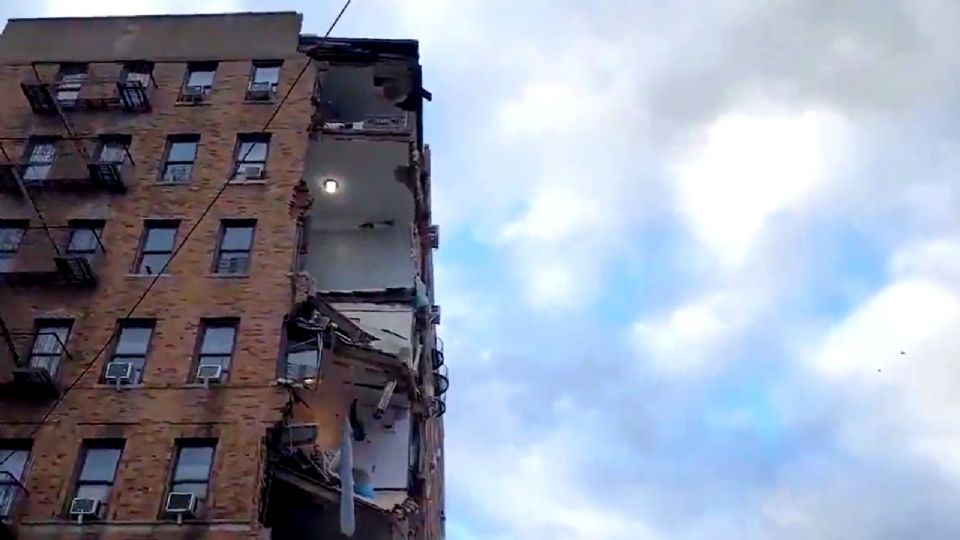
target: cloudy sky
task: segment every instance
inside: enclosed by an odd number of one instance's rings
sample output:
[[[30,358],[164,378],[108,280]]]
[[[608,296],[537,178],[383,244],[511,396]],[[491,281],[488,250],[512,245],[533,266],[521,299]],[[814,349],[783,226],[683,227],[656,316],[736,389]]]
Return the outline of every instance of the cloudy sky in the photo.
[[[960,3],[948,0],[841,2],[830,0],[599,1],[355,0],[335,34],[358,37],[405,37],[421,39],[426,86],[436,96],[426,115],[427,138],[434,151],[435,216],[443,231],[438,268],[443,327],[452,379],[447,420],[448,536],[451,540],[940,539],[960,537],[960,165]],[[0,17],[191,11],[294,9],[305,14],[304,32],[322,33],[340,7],[339,0],[309,2],[46,0],[30,4],[1,0]]]

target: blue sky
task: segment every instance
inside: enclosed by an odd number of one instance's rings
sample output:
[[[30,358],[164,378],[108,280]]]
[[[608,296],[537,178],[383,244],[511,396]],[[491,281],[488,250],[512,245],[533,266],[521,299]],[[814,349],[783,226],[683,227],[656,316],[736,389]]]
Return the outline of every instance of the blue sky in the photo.
[[[447,424],[448,537],[452,540],[871,539],[936,539],[960,537],[960,331],[960,128],[960,30],[960,4],[944,0],[856,3],[809,0],[626,1],[355,0],[334,34],[361,37],[400,37],[421,39],[426,86],[436,96],[426,111],[426,138],[433,148],[435,215],[443,233],[437,268],[447,354],[452,377]],[[323,33],[340,2],[149,1],[48,1],[0,8],[0,16],[288,9],[305,13],[304,32]]]

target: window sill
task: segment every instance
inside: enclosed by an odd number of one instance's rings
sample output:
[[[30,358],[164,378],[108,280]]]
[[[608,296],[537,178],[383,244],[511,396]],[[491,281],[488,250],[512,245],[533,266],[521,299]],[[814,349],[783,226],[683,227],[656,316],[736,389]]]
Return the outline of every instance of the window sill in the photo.
[[[276,99],[272,98],[267,100],[258,100],[244,99],[242,103],[244,104],[261,105],[272,105],[276,103]]]
[[[237,180],[230,180],[227,185],[264,185],[268,184],[267,179],[241,179]]]
[[[190,182],[179,182],[181,183],[165,182],[156,181],[147,185],[158,187],[187,187],[191,185]]]
[[[220,279],[245,279],[250,277],[250,273],[239,273],[235,274],[225,273],[208,273],[206,277]]]
[[[172,275],[168,273],[158,274],[153,274],[131,273],[127,273],[124,277],[133,278],[153,278],[158,276],[163,277],[169,277]]]
[[[144,382],[133,384],[123,384],[119,386],[119,391],[142,389],[146,388],[147,386]],[[117,390],[118,388],[116,384],[106,383],[99,380],[94,386],[95,388],[104,389]]]
[[[205,100],[205,101],[196,102],[184,101],[176,101],[173,105],[180,107],[195,107],[210,106],[213,104],[210,102]]]
[[[219,387],[223,387],[227,386],[226,381],[221,381],[217,382],[211,382],[205,385],[204,383],[196,382],[189,382],[182,385],[182,388],[195,389],[211,389]]]

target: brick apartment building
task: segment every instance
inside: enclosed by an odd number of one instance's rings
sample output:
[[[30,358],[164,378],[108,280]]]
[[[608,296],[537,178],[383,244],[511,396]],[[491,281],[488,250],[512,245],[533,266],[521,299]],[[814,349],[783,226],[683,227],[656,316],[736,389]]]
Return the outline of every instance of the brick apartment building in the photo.
[[[0,538],[278,538],[438,539],[443,537],[443,416],[448,385],[433,290],[432,249],[437,248],[437,228],[431,224],[429,149],[423,144],[421,71],[416,40],[326,39],[300,33],[300,14],[282,13],[9,20],[0,38],[0,469]]]

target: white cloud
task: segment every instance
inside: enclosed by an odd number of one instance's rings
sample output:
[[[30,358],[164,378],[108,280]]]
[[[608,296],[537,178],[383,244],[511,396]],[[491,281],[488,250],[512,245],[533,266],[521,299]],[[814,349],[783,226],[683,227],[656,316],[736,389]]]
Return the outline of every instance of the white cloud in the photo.
[[[720,293],[704,299],[680,306],[664,316],[651,320],[643,319],[634,323],[630,338],[638,353],[651,365],[663,373],[678,374],[704,374],[714,371],[724,359],[724,346],[735,330],[735,321],[731,320],[732,310],[730,299]]]
[[[768,219],[777,212],[800,202],[828,179],[835,158],[833,149],[845,143],[842,134],[842,121],[834,114],[818,111],[810,111],[797,115],[768,116],[739,114],[726,114],[720,117],[707,129],[702,143],[694,146],[675,166],[679,206],[694,233],[728,266],[738,266],[744,262],[755,239]]]

